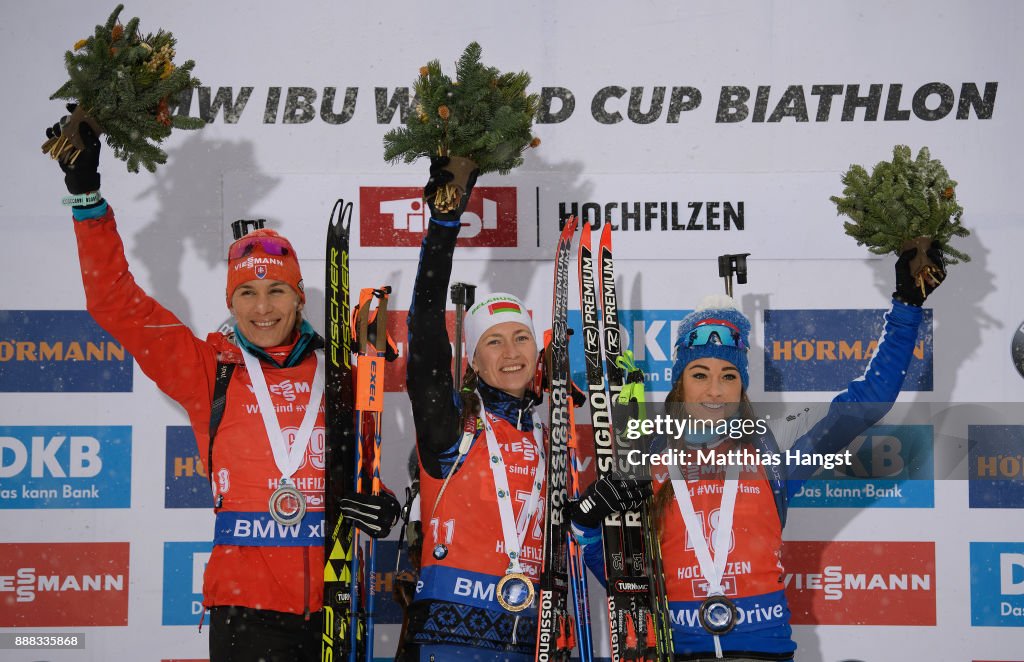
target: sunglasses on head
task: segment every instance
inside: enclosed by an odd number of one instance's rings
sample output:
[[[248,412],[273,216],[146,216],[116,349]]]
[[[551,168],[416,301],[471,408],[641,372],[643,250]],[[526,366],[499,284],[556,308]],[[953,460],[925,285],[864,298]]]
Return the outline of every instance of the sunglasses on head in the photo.
[[[247,236],[233,243],[229,249],[228,258],[232,260],[238,259],[246,256],[251,253],[258,247],[268,255],[279,256],[287,255],[293,251],[288,241],[280,237],[268,236]]]
[[[699,322],[696,326],[688,335],[685,345],[688,348],[707,345],[718,345],[734,347],[741,349],[747,349],[739,330],[735,325],[723,320],[709,319]]]

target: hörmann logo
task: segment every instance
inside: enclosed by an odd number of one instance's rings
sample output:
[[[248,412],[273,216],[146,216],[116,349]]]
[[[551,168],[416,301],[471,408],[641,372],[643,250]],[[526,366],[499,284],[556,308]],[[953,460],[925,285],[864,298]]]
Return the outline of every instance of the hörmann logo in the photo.
[[[133,380],[133,361],[125,349],[95,323],[86,311],[0,311],[0,323],[6,337],[0,341],[0,392],[131,392]]]
[[[422,189],[413,187],[360,187],[359,242],[362,247],[419,247],[429,223],[430,212],[422,197]],[[517,228],[517,195],[515,187],[475,187],[461,220],[463,225],[457,245],[468,247],[514,247],[518,245]]]
[[[207,472],[203,459],[199,455],[194,434],[189,426],[168,426],[166,430],[165,473],[165,508],[211,508],[214,504]]]
[[[765,347],[765,391],[838,391],[846,387],[851,380],[861,375],[877,349],[884,323],[885,310],[768,310],[764,311]],[[933,382],[932,310],[926,309],[916,345],[903,386],[903,391],[931,391]]]
[[[15,608],[0,610],[0,627],[120,626],[127,625],[129,543],[76,543],[0,543],[0,603],[10,604]]]
[[[1024,542],[970,542],[971,602],[971,624],[977,626],[1024,627]]]
[[[971,508],[1024,508],[1024,425],[968,425],[969,484],[969,502]]]
[[[794,624],[936,625],[934,542],[824,542],[788,541],[783,549],[784,582]]]

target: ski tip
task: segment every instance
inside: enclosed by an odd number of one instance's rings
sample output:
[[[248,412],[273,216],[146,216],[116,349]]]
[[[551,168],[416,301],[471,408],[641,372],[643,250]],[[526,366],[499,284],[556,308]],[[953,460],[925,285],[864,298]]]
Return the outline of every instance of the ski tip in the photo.
[[[341,230],[348,232],[350,228],[352,215],[353,203],[351,202],[346,203],[344,199],[339,198],[335,203],[330,216],[330,227],[334,228],[339,225]]]
[[[579,222],[579,218],[573,214],[562,219],[563,226],[562,227],[562,231],[563,235],[570,236],[574,233]]]

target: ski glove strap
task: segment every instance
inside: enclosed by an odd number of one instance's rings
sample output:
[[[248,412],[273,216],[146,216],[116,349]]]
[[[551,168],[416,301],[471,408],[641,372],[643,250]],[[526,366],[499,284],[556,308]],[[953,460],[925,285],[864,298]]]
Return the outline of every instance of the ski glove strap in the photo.
[[[440,188],[454,180],[454,174],[446,168],[450,161],[449,157],[431,157],[431,162],[428,181],[424,188],[424,196],[430,209],[432,218],[438,221],[457,221],[462,216],[478,177],[478,170],[474,171],[470,176],[466,186],[466,191],[462,196],[457,208],[447,212],[439,212],[434,205],[435,195]]]
[[[606,477],[599,479],[590,485],[578,501],[569,501],[567,505],[567,514],[572,521],[585,527],[592,528],[599,526],[605,518],[613,513],[638,510],[643,503],[652,493],[650,482],[619,476]]]
[[[362,494],[353,494],[340,500],[339,506],[344,517],[351,519],[359,529],[367,533],[374,538],[383,538],[389,535],[392,528],[398,520],[401,509],[401,505],[394,496],[383,491],[380,495]]]
[[[78,130],[85,147],[72,164],[62,161],[57,161],[65,175],[65,183],[69,193],[75,195],[91,193],[99,190],[101,180],[98,169],[101,146],[101,142],[98,136],[86,122],[80,122]],[[60,136],[65,122],[70,118],[65,117],[51,127],[46,128],[46,138],[56,138]],[[67,108],[69,113],[73,113],[78,105],[68,103]]]
[[[937,241],[933,241],[930,248],[925,252],[935,267],[928,267],[916,274],[912,273],[911,265],[918,252],[918,248],[910,248],[901,254],[895,266],[896,286],[893,298],[906,304],[921,307],[928,296],[936,289],[946,276],[945,266],[941,254],[940,245]]]

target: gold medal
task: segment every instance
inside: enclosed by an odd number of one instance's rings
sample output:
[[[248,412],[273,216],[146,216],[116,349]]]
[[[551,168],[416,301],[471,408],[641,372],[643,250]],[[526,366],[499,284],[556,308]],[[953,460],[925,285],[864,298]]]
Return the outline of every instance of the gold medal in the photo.
[[[533,583],[525,573],[509,572],[498,581],[496,589],[496,599],[503,608],[511,612],[517,612],[525,610],[533,604],[535,593]]]

